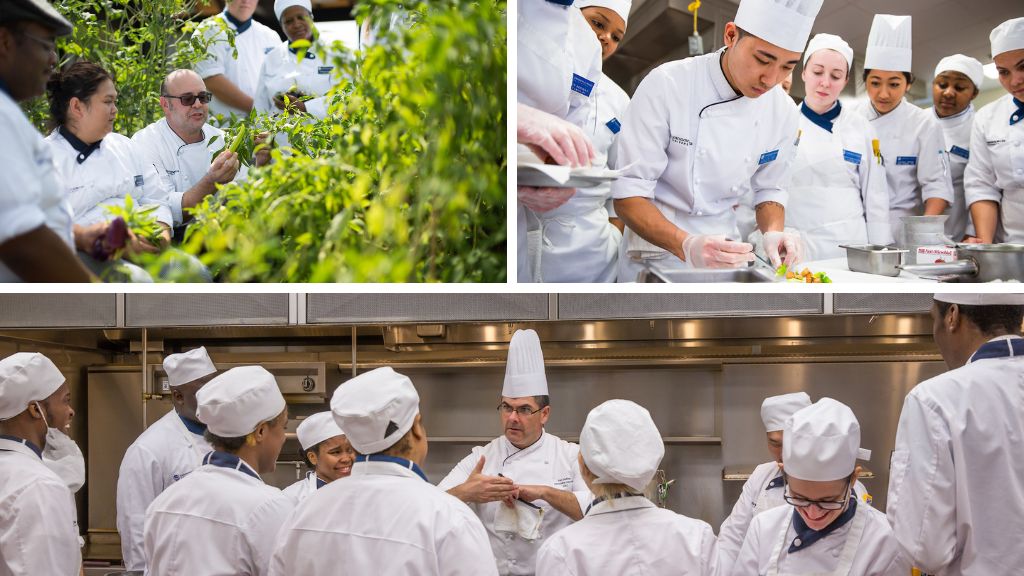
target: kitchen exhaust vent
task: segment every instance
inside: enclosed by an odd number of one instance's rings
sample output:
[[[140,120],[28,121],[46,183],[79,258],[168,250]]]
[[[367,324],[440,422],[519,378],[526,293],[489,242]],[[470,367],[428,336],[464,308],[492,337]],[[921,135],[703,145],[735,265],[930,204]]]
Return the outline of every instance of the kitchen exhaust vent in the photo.
[[[446,322],[517,321],[548,320],[548,295],[544,294],[308,294],[306,298],[307,306],[307,323],[376,324],[423,322],[442,323]]]
[[[104,328],[116,327],[116,304],[118,296],[114,294],[87,294],[79,293],[70,297],[66,294],[0,294],[0,327],[9,328],[89,327]]]
[[[932,293],[867,293],[863,294],[845,293],[834,294],[833,309],[835,314],[868,314],[891,313],[920,313],[929,311],[932,301]]]
[[[223,294],[200,293],[196,294],[126,294],[126,326],[134,327],[253,325],[287,325],[289,320],[289,294]]]
[[[823,298],[821,294],[560,294],[558,298],[558,319],[574,320],[669,318],[693,318],[743,316],[780,316],[818,314],[823,314]]]

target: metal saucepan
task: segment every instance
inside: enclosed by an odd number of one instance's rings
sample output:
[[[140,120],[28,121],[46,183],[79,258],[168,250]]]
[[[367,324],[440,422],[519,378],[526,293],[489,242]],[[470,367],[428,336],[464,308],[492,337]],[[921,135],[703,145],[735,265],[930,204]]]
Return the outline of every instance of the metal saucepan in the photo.
[[[958,261],[949,263],[902,265],[897,267],[923,277],[939,277],[944,280],[983,282],[1015,280],[1024,282],[1024,244],[956,244]]]

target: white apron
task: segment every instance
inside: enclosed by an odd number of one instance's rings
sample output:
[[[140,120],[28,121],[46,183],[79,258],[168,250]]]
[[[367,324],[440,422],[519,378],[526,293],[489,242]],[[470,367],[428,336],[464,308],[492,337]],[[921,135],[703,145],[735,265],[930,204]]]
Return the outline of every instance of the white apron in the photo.
[[[850,576],[852,566],[865,528],[866,520],[864,509],[859,505],[856,510],[851,528],[846,537],[846,541],[842,550],[836,569],[830,573],[810,574],[803,574],[783,573],[779,571],[778,564],[782,549],[786,542],[790,523],[784,523],[778,537],[777,542],[772,552],[771,561],[768,568],[767,576]]]
[[[616,227],[609,222],[605,194],[587,194],[595,189],[577,189],[576,194],[565,204],[553,210],[535,215],[541,224],[535,243],[531,248],[531,270],[535,282],[614,282],[618,274],[616,256],[622,236]]]

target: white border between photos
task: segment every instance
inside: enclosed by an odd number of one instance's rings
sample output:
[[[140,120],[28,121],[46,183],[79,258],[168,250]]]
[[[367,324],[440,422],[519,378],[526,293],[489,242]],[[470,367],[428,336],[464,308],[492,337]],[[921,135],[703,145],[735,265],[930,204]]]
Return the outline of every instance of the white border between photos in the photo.
[[[517,225],[515,208],[518,202],[516,193],[517,173],[513,171],[517,156],[516,150],[517,94],[517,52],[515,48],[517,40],[517,6],[519,1],[532,1],[530,0],[509,0],[507,4],[507,93],[506,97],[507,141],[506,161],[507,171],[507,198],[506,205],[507,227],[506,232],[507,276],[506,284],[517,285],[517,244],[513,236]]]

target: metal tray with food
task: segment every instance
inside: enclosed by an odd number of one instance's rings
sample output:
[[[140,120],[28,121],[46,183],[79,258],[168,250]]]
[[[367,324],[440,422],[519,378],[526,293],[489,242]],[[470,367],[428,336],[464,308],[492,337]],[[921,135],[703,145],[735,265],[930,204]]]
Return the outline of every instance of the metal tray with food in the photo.
[[[567,166],[563,166],[527,163],[519,163],[517,167],[517,185],[522,186],[548,187],[559,188],[580,188],[591,187],[615,180],[619,175],[619,171],[593,167],[583,167],[571,168]]]

